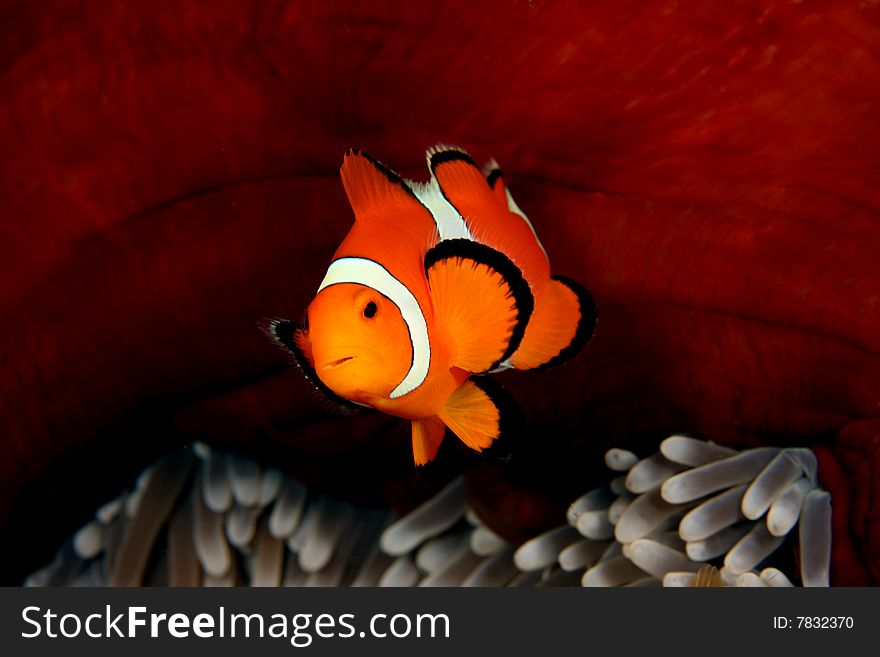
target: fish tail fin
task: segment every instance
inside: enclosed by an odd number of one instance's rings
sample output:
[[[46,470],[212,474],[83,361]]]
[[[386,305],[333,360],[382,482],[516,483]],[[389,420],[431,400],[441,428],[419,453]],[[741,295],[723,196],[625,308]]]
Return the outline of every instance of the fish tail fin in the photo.
[[[468,447],[483,454],[505,459],[509,458],[509,451],[519,422],[520,410],[513,397],[496,382],[488,377],[469,378],[452,394],[439,414],[440,419]]]
[[[516,369],[542,369],[559,365],[572,359],[579,353],[593,335],[596,323],[596,308],[592,296],[583,286],[570,279],[559,276],[552,279],[538,301],[519,347],[509,361]]]
[[[424,466],[435,458],[444,437],[446,426],[438,416],[433,416],[412,421],[412,444],[414,461],[416,466]]]

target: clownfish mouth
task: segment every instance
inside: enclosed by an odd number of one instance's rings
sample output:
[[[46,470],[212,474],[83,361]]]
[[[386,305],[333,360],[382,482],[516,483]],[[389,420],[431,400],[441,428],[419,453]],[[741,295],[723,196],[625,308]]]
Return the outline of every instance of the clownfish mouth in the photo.
[[[348,357],[346,357],[334,360],[324,364],[321,369],[330,369],[338,367],[345,363],[354,359],[353,355]]]

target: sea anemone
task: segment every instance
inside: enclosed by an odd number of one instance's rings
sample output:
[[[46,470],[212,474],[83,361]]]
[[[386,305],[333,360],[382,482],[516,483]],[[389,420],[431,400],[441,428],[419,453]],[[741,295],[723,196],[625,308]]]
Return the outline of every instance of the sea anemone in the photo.
[[[357,507],[311,491],[271,468],[234,453],[219,453],[202,444],[172,454],[142,473],[130,491],[100,507],[92,519],[61,547],[54,561],[25,580],[28,585],[115,585],[230,586],[238,584],[257,586],[658,586],[692,585],[704,562],[724,558],[720,577],[731,586],[791,586],[792,578],[768,562],[797,524],[800,528],[799,552],[800,578],[805,586],[828,586],[831,540],[829,495],[815,486],[815,458],[809,450],[761,448],[740,452],[682,435],[663,440],[659,454],[640,460],[631,452],[614,448],[605,455],[610,469],[627,474],[574,500],[567,511],[568,522],[515,547],[486,526],[468,505],[461,477],[401,518],[386,510]]]

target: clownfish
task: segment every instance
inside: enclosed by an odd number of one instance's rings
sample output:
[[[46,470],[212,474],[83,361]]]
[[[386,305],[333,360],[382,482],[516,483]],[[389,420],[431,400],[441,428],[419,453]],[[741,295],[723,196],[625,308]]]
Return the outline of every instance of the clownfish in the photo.
[[[262,327],[271,338],[291,352],[313,385],[342,406],[360,405],[411,420],[413,456],[417,466],[434,459],[448,427],[466,446],[483,453],[508,430],[504,391],[484,374],[511,368],[523,370],[545,368],[571,360],[591,338],[596,322],[596,308],[590,293],[574,280],[552,275],[548,257],[528,219],[513,200],[493,159],[481,170],[464,150],[449,146],[436,146],[426,152],[431,179],[424,184],[405,179],[362,151],[350,150],[344,157],[340,175],[355,216],[354,225],[337,250],[301,325],[282,319],[266,319]]]

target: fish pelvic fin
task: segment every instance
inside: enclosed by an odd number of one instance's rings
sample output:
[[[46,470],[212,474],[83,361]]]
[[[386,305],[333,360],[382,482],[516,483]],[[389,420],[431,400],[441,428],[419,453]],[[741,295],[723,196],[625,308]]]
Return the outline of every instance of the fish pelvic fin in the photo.
[[[424,466],[435,458],[445,435],[446,427],[442,420],[437,415],[412,421],[412,444],[414,461],[416,466]]]

